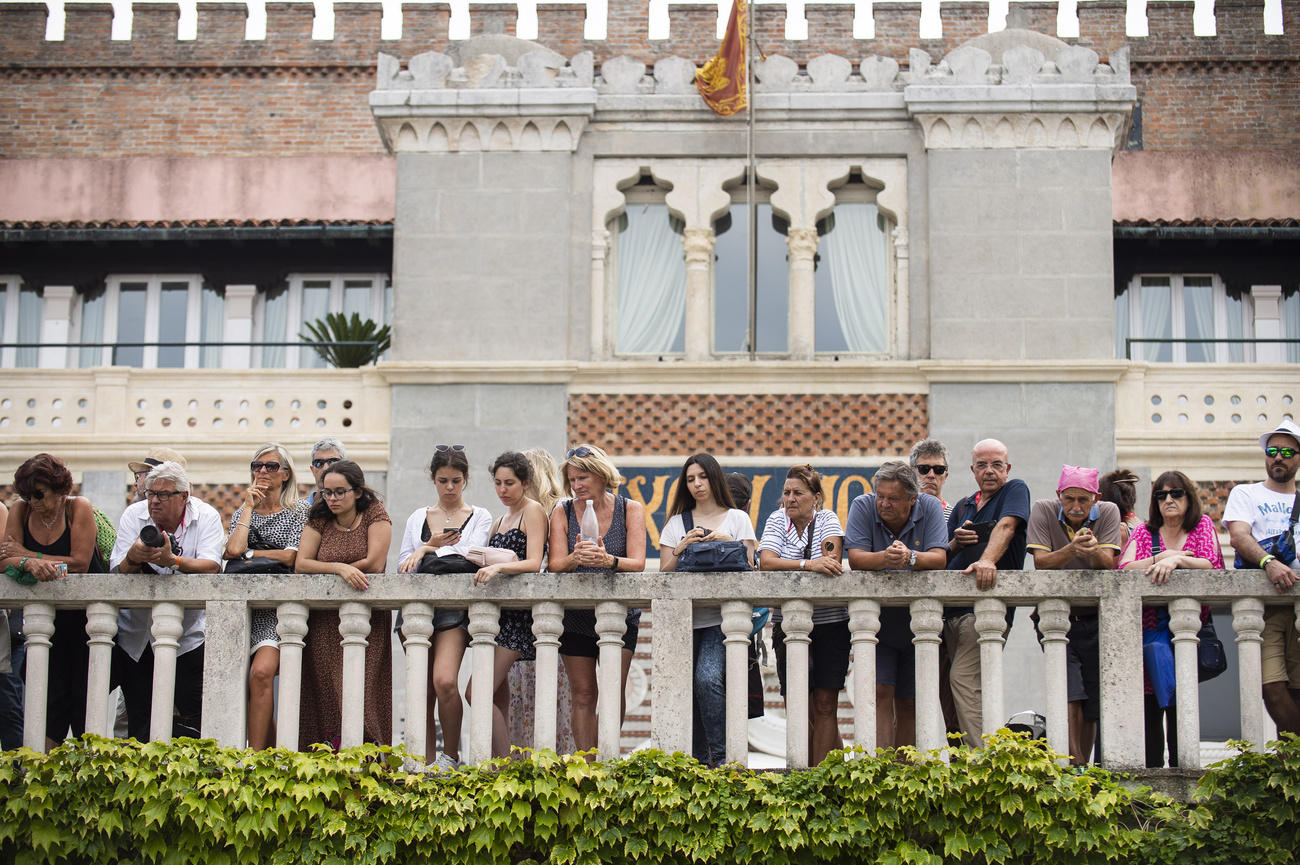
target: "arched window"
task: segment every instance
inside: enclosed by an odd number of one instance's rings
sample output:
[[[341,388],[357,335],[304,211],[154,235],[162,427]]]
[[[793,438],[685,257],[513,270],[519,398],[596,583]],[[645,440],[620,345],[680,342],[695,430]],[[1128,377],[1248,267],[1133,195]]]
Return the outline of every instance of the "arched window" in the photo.
[[[773,212],[769,199],[769,191],[760,186],[756,188],[756,297],[755,334],[750,335],[750,293],[747,260],[749,256],[748,239],[749,210],[744,179],[732,190],[732,203],[728,211],[713,223],[716,237],[714,273],[714,351],[720,353],[749,352],[752,338],[758,353],[783,353],[788,351],[788,329],[789,301],[786,235],[789,223]]]
[[[616,283],[616,352],[620,354],[671,354],[684,352],[686,273],[682,237],[683,223],[671,214],[662,197],[662,190],[646,177],[647,183],[641,183],[627,190],[627,203],[623,211],[612,219],[608,227],[610,235],[610,271]]]
[[[815,351],[839,353],[884,353],[888,351],[891,325],[892,268],[889,239],[890,223],[874,202],[874,192],[859,182],[848,184],[837,191],[837,201],[832,212],[817,224],[819,240],[814,279],[816,296]]]

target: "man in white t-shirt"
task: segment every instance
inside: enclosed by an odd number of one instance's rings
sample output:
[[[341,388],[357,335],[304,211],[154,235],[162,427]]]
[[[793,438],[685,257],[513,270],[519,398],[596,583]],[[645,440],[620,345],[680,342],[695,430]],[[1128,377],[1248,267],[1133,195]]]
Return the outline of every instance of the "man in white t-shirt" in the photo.
[[[1292,510],[1297,501],[1295,476],[1300,465],[1300,427],[1286,419],[1275,430],[1259,437],[1265,456],[1266,479],[1260,483],[1238,485],[1231,490],[1223,519],[1233,547],[1244,562],[1261,568],[1279,592],[1290,590],[1300,578],[1294,553],[1287,561],[1265,551],[1259,541],[1290,531]],[[1279,731],[1300,734],[1300,636],[1296,630],[1294,612],[1290,607],[1272,608],[1266,616],[1261,653],[1263,692],[1265,704]]]

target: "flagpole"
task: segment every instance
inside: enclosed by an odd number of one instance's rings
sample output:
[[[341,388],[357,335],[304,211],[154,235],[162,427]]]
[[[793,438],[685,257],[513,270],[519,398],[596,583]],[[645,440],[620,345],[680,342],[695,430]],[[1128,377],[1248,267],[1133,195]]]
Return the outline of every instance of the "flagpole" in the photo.
[[[756,359],[757,349],[757,269],[756,265],[757,241],[756,171],[754,141],[755,94],[753,87],[753,48],[756,17],[757,0],[747,0],[746,55],[746,86],[747,116],[746,141],[747,157],[747,214],[748,238],[747,275],[749,302],[749,319],[748,324],[749,352],[751,360]]]

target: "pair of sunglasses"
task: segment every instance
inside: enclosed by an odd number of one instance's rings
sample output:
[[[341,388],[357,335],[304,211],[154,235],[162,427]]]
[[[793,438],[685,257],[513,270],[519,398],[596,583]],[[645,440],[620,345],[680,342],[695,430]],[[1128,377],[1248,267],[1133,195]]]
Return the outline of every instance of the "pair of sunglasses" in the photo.
[[[1163,489],[1154,491],[1153,495],[1156,500],[1162,502],[1171,497],[1176,500],[1180,500],[1186,496],[1186,490],[1179,488],[1173,489]]]
[[[250,463],[250,468],[253,474],[264,470],[268,472],[278,472],[282,467],[281,463],[277,461],[269,461],[265,462],[259,461],[254,461]]]
[[[932,473],[936,475],[943,475],[948,471],[947,466],[941,465],[917,464],[916,469],[920,475],[924,475]]]
[[[315,468],[324,468],[342,460],[341,456],[334,458],[316,458],[311,460],[311,466]]]
[[[464,445],[458,444],[438,444],[434,447],[436,451],[441,453],[454,452],[464,452]]]
[[[1265,448],[1265,454],[1270,458],[1280,457],[1284,459],[1291,459],[1298,453],[1297,449],[1289,447],[1277,447],[1271,446]]]
[[[566,460],[576,457],[580,458],[592,455],[594,452],[591,448],[584,445],[568,450],[565,455]]]

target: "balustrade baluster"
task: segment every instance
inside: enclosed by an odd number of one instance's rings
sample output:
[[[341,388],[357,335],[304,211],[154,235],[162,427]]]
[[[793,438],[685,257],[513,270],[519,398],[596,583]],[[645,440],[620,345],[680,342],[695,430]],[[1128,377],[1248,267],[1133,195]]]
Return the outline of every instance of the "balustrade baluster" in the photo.
[[[154,605],[152,612],[152,649],[154,661],[150,722],[150,741],[162,741],[172,736],[175,695],[176,662],[180,638],[183,633],[183,609],[180,604],[169,602],[159,602]]]
[[[43,753],[46,749],[46,720],[49,679],[49,654],[54,628],[54,606],[46,603],[29,603],[23,606],[23,630],[26,640],[26,674],[24,694],[24,726],[23,743],[25,747]]]
[[[679,751],[688,753],[692,752],[693,690],[693,648],[692,603],[689,599],[653,599],[651,607],[654,625],[654,647],[652,659],[652,745],[666,751]]]
[[[277,606],[277,632],[280,638],[279,649],[279,672],[277,720],[276,726],[278,747],[297,751],[299,744],[299,733],[303,653],[307,634],[309,609],[306,604],[298,602],[284,602]]]
[[[1250,742],[1257,751],[1263,751],[1267,742],[1264,731],[1264,709],[1262,695],[1261,651],[1265,609],[1263,602],[1257,598],[1242,598],[1232,602],[1233,623],[1238,659],[1239,698],[1242,738]]]
[[[783,603],[781,627],[785,635],[786,675],[786,724],[787,768],[804,770],[809,764],[809,687],[808,662],[813,606],[811,602],[800,600],[790,600]]]
[[[248,603],[244,600],[212,600],[206,602],[206,635],[203,651],[201,737],[215,739],[221,746],[241,748],[247,745],[248,674],[251,618]]]
[[[538,602],[533,605],[533,630],[536,653],[534,697],[535,703],[534,734],[533,748],[555,750],[557,743],[558,668],[560,639],[563,631],[563,605],[555,602]]]
[[[1046,599],[1038,603],[1039,627],[1044,653],[1044,664],[1045,712],[1048,744],[1055,753],[1069,755],[1068,722],[1067,646],[1070,627],[1070,603],[1060,599]],[[1069,763],[1069,757],[1061,757],[1057,762],[1063,766]]]
[[[622,700],[622,679],[621,675],[623,636],[626,630],[626,605],[615,601],[597,603],[596,612],[599,655],[598,664],[598,757],[603,760],[615,759],[621,752]]]
[[[1141,644],[1141,622],[1142,591],[1147,581],[1133,579],[1118,572],[1105,578],[1102,595],[1098,598],[1100,649],[1105,660],[1100,669],[1100,728],[1104,735],[1103,766],[1117,770],[1139,769],[1145,767],[1145,745],[1144,726],[1133,719],[1143,717],[1143,676]]]
[[[365,652],[368,644],[367,637],[371,631],[369,605],[361,602],[350,601],[340,604],[340,631],[343,655],[341,730],[341,748],[360,746],[364,740]]]
[[[941,602],[934,599],[917,599],[910,603],[911,626],[915,648],[916,702],[916,726],[917,746],[922,750],[940,749],[945,745],[945,732],[939,700],[939,648],[943,623]]]
[[[727,601],[721,605],[726,662],[725,686],[726,700],[726,761],[748,766],[748,649],[753,627],[753,607],[748,601]]]
[[[876,654],[880,624],[881,607],[878,602],[870,600],[854,600],[848,605],[853,667],[854,739],[855,745],[873,755],[877,747]]]
[[[1199,689],[1197,655],[1198,636],[1201,625],[1201,604],[1197,599],[1180,598],[1172,600],[1169,606],[1170,626],[1173,636],[1177,687],[1176,694],[1179,767],[1185,769],[1200,769]]]
[[[408,602],[402,606],[402,632],[405,655],[405,691],[406,703],[404,729],[404,741],[408,752],[428,761],[430,753],[426,737],[429,678],[429,656],[433,626],[434,607],[426,602]]]
[[[117,628],[118,609],[111,603],[93,602],[87,605],[87,620],[86,629],[89,646],[89,654],[85,725],[86,731],[101,736],[111,736],[115,713],[110,711],[109,698],[111,675],[112,651]]]
[[[1001,600],[987,598],[975,601],[975,626],[979,635],[981,671],[982,713],[982,734],[992,734],[1005,724],[1003,681],[1003,652],[1006,624],[1006,604]]]
[[[470,717],[471,727],[467,754],[469,763],[481,763],[492,757],[493,693],[495,639],[499,631],[500,607],[494,602],[480,601],[472,603],[469,608],[469,631],[471,638],[472,668]]]

